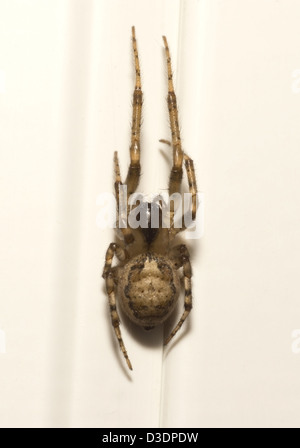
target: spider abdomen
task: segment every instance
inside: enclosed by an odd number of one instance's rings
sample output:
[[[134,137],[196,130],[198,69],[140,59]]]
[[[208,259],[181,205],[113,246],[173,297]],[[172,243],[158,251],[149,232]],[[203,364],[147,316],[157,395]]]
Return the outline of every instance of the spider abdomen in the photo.
[[[120,275],[121,280],[118,289],[120,301],[123,309],[129,318],[135,323],[146,328],[153,327],[164,322],[173,310],[175,306],[179,293],[180,287],[180,281],[175,267],[172,261],[166,257],[151,253],[146,253],[135,257],[128,262],[121,270]]]

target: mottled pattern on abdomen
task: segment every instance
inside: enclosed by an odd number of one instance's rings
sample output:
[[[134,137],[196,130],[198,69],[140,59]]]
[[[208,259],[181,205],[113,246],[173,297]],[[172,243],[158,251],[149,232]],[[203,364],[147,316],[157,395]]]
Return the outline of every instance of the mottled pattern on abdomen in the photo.
[[[146,327],[150,327],[155,326],[163,322],[173,310],[177,300],[180,287],[178,275],[174,266],[162,256],[151,253],[147,253],[136,257],[130,260],[123,268],[120,276],[121,280],[119,283],[119,296],[122,307],[130,319],[139,325]]]

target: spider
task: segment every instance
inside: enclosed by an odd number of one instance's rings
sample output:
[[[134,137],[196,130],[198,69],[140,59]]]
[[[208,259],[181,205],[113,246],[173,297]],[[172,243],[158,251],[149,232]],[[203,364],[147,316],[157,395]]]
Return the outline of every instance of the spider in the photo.
[[[117,308],[116,296],[123,310],[132,322],[148,330],[164,322],[170,315],[174,309],[180,292],[182,278],[184,287],[184,311],[176,326],[164,342],[164,345],[168,344],[180,328],[188,316],[192,308],[191,278],[192,274],[189,252],[184,244],[174,244],[174,239],[179,232],[186,229],[185,222],[179,229],[174,225],[175,206],[173,201],[169,210],[170,223],[169,229],[162,227],[160,218],[160,228],[151,228],[151,203],[146,203],[148,215],[148,225],[144,228],[137,228],[118,226],[118,230],[122,237],[119,242],[114,242],[109,245],[106,253],[103,274],[105,281],[109,304],[112,325],[121,350],[130,370],[133,370],[120,332],[120,320]],[[167,100],[172,138],[172,144],[163,139],[159,141],[172,145],[173,153],[173,161],[169,181],[169,195],[180,192],[183,171],[182,166],[184,161],[191,198],[191,216],[195,221],[197,206],[197,188],[193,161],[183,152],[181,144],[176,97],[174,90],[172,73],[171,60],[167,39],[163,36],[166,57],[168,78],[168,93]],[[132,28],[132,42],[135,64],[135,86],[133,94],[133,109],[131,133],[130,162],[125,183],[122,184],[117,151],[114,155],[115,191],[117,202],[117,210],[119,214],[120,187],[127,185],[127,205],[130,195],[136,191],[139,181],[141,168],[140,161],[140,137],[142,102],[140,67],[134,26]],[[118,258],[119,264],[112,267],[114,257]],[[131,207],[127,206],[127,217]],[[178,271],[182,267],[183,277]]]

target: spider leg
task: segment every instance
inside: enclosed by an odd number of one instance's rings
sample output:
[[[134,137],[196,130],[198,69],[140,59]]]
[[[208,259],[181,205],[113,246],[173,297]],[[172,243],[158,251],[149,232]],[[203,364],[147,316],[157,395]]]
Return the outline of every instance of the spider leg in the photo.
[[[116,150],[114,153],[114,163],[115,181],[115,185],[114,183],[116,197],[117,201],[117,206],[119,209],[119,201],[120,197],[119,192],[120,194],[120,188],[122,185],[121,177],[120,172],[120,167],[119,165],[118,154]]]
[[[127,251],[124,249],[118,244],[116,243],[110,243],[110,244],[106,252],[105,260],[105,264],[102,277],[105,278],[108,273],[112,270],[112,261],[115,254],[118,259],[118,260],[123,261],[129,258]]]
[[[196,217],[197,205],[196,197],[197,193],[197,188],[195,172],[193,160],[186,154],[184,152],[184,161],[187,174],[189,189],[190,194],[191,192],[192,198],[192,220],[195,220]],[[171,142],[168,140],[164,139],[160,139],[159,142],[166,144],[170,146],[171,146]]]
[[[114,186],[115,188],[115,192],[117,204],[118,217],[118,221],[119,221],[120,213],[120,192],[123,193],[120,189],[123,185],[121,180],[119,163],[117,150],[114,153],[114,162],[115,182]],[[127,245],[133,242],[134,241],[134,237],[132,232],[129,226],[124,227],[120,227],[118,224],[118,227],[122,233],[124,238],[125,244]],[[124,214],[128,215],[128,212],[127,207],[125,210],[121,210],[121,220],[123,220],[124,216]],[[123,195],[121,198],[121,202],[123,205],[124,201]],[[127,204],[127,200],[125,203]]]
[[[140,165],[140,133],[141,123],[142,101],[142,96],[141,83],[139,59],[136,41],[135,33],[135,29],[136,28],[132,27],[132,41],[135,63],[135,69],[136,77],[135,86],[133,94],[133,106],[132,121],[131,134],[130,157],[130,164],[128,170],[126,181],[127,187],[127,192],[128,198],[135,191],[138,186],[141,168]]]
[[[171,195],[176,192],[180,191],[182,176],[183,150],[182,152],[180,132],[178,118],[178,112],[176,96],[174,89],[173,80],[171,61],[170,53],[166,37],[164,35],[163,38],[165,49],[167,62],[168,78],[168,92],[167,101],[169,114],[170,124],[172,136],[173,160],[173,165],[171,171],[169,182],[169,194]]]
[[[182,171],[183,156],[178,117],[178,112],[176,95],[174,90],[172,70],[171,59],[170,53],[166,37],[163,36],[167,63],[168,81],[168,90],[167,101],[172,138],[173,160],[173,164],[170,175],[169,182],[169,196],[171,196],[175,193],[180,193],[183,170]],[[170,205],[170,237],[174,233],[174,220],[175,210],[174,200],[171,200]],[[162,140],[163,143],[169,143],[165,140]],[[179,232],[175,232],[175,234]]]
[[[193,160],[188,156],[184,153],[184,162],[187,175],[188,184],[189,188],[189,192],[191,196],[191,213],[186,211],[182,218],[182,225],[178,228],[173,227],[171,231],[173,238],[180,232],[184,230],[191,224],[190,220],[194,221],[196,219],[197,211],[197,186],[194,165]]]
[[[170,146],[172,145],[170,141],[166,139],[160,139],[159,142],[162,143],[166,144]]]
[[[186,212],[182,215],[181,222],[181,226],[178,228],[172,228],[172,234],[173,238],[180,232],[184,230],[191,225],[196,218],[197,210],[197,188],[195,172],[194,167],[193,160],[184,153],[184,158],[185,168],[187,173],[187,177],[189,189],[189,192],[191,196],[191,210]]]
[[[115,243],[111,243],[108,248],[106,254],[105,261],[105,265],[103,273],[103,277],[105,278],[106,286],[108,297],[110,310],[111,320],[119,345],[125,359],[130,370],[132,370],[132,366],[127,353],[122,337],[120,329],[120,319],[117,311],[116,302],[115,288],[114,277],[113,272],[111,267],[114,254],[121,260],[125,260],[128,256],[127,252],[119,245]]]
[[[165,340],[164,345],[167,345],[170,341],[175,335],[181,327],[184,322],[188,316],[192,308],[192,301],[191,282],[191,278],[192,274],[191,265],[189,257],[189,253],[187,247],[184,245],[180,245],[173,249],[180,252],[180,254],[173,258],[178,268],[182,266],[183,267],[184,281],[185,296],[184,301],[184,311],[179,321],[167,339]]]
[[[195,172],[193,160],[188,156],[184,153],[184,157],[185,169],[186,169],[189,188],[189,191],[192,197],[192,220],[196,220],[197,204],[197,188]]]

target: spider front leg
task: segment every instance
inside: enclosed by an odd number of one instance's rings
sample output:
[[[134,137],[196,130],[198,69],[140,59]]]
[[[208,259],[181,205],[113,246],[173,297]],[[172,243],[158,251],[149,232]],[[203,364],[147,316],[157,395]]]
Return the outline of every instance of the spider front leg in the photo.
[[[128,216],[130,209],[128,203],[128,199],[131,194],[135,192],[139,182],[141,168],[140,163],[140,133],[141,123],[142,101],[141,81],[139,59],[135,35],[135,28],[132,26],[132,42],[135,61],[135,71],[136,75],[135,86],[133,96],[133,104],[132,121],[131,134],[130,157],[130,162],[125,183],[127,188],[127,197],[126,199],[127,207],[126,213],[128,218]],[[117,202],[118,212],[120,212],[119,208],[120,188],[123,184],[121,180],[118,156],[116,151],[114,154],[115,182],[115,190]],[[134,240],[133,234],[130,228],[126,226],[120,228],[126,244],[131,244]]]
[[[172,136],[173,160],[173,165],[171,171],[169,182],[169,193],[170,197],[174,193],[179,193],[182,179],[182,164],[184,159],[189,185],[189,190],[192,195],[192,220],[196,219],[197,199],[197,191],[195,173],[193,162],[182,150],[178,116],[178,112],[176,96],[174,89],[170,51],[168,45],[166,37],[163,36],[167,61],[168,79],[168,93],[167,100],[169,113],[169,117]],[[174,201],[172,201],[170,205],[170,226],[174,231]],[[170,141],[163,139],[159,141],[170,145]],[[182,229],[175,229],[175,234],[184,229],[186,227],[182,226]]]
[[[127,250],[125,250],[119,245],[115,243],[111,243],[108,248],[106,253],[104,270],[103,271],[103,277],[106,283],[106,288],[108,296],[110,310],[111,320],[119,345],[125,359],[130,370],[132,370],[132,366],[127,353],[121,334],[120,327],[120,319],[117,310],[116,304],[115,285],[112,264],[113,258],[115,254],[119,260],[123,261],[128,258]]]
[[[173,193],[180,192],[180,188],[182,179],[182,173],[183,153],[181,143],[180,131],[179,129],[178,112],[176,96],[174,89],[173,80],[171,61],[170,53],[166,37],[164,35],[163,38],[165,49],[167,62],[168,78],[168,93],[167,100],[169,115],[170,124],[172,136],[173,160],[173,165],[171,171],[169,183],[169,195],[172,195]]]
[[[179,321],[167,339],[165,340],[164,345],[167,345],[170,341],[175,335],[181,327],[184,322],[188,316],[192,308],[192,302],[191,281],[192,271],[191,266],[188,249],[185,245],[181,245],[174,248],[174,250],[180,253],[174,258],[175,264],[177,268],[183,267],[185,296],[184,301],[184,311]]]
[[[139,59],[136,41],[135,33],[135,29],[136,28],[132,27],[132,42],[134,54],[135,62],[135,68],[136,78],[135,87],[133,95],[133,109],[132,122],[131,135],[130,158],[130,166],[129,166],[126,180],[127,188],[127,195],[128,197],[135,192],[139,182],[141,168],[140,165],[140,132],[141,124],[142,102],[142,96],[141,83]]]

